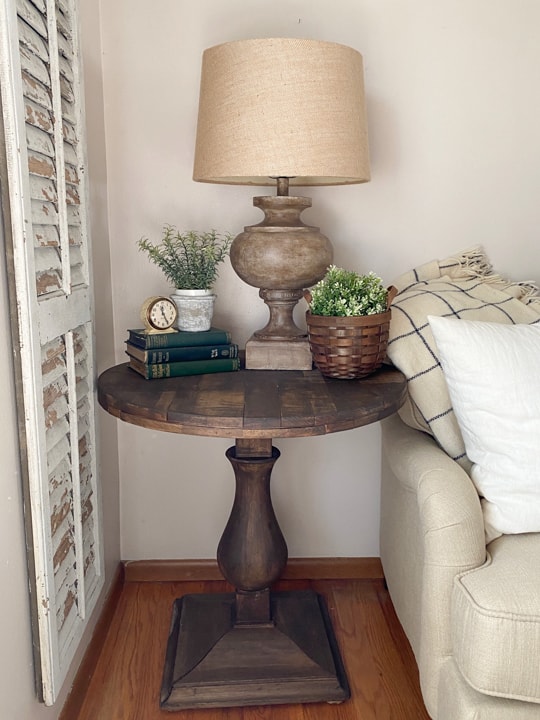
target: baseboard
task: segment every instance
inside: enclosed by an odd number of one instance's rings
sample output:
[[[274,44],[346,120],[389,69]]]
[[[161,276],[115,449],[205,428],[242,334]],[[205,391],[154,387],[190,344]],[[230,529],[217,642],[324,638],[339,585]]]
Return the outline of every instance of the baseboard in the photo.
[[[338,558],[294,558],[289,559],[281,579],[303,579],[320,580],[351,579],[356,580],[384,578],[380,557],[340,557]],[[124,562],[125,582],[176,582],[224,580],[216,560],[202,560],[140,560]]]
[[[90,641],[74,679],[71,690],[60,713],[58,720],[73,720],[79,716],[91,678],[93,674],[122,591],[124,583],[124,565],[120,562],[117,568],[98,620],[95,627]]]

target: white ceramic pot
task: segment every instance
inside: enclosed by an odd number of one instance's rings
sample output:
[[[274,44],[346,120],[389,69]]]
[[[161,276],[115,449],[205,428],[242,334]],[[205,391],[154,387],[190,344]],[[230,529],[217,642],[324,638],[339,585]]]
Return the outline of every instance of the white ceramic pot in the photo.
[[[177,306],[178,314],[177,326],[179,330],[192,332],[209,330],[212,322],[214,303],[216,297],[211,290],[198,290],[176,289],[171,296]]]

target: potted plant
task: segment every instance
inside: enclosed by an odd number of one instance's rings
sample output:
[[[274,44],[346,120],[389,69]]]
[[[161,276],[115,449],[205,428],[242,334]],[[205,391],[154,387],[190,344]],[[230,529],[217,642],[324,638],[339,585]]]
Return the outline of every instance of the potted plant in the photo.
[[[150,260],[160,268],[173,287],[175,292],[171,295],[178,308],[178,329],[192,331],[208,330],[211,325],[215,296],[212,289],[218,275],[218,265],[226,259],[233,237],[228,233],[220,234],[214,230],[201,232],[191,230],[182,233],[174,226],[166,224],[163,229],[161,243],[154,244],[146,238],[141,238],[138,242],[139,250],[146,252]]]
[[[381,366],[386,356],[390,319],[390,305],[397,291],[393,287],[385,289],[380,278],[372,272],[363,275],[331,265],[323,279],[306,294],[309,307],[306,316],[309,342],[315,365],[326,376],[344,379],[360,378],[369,375]]]

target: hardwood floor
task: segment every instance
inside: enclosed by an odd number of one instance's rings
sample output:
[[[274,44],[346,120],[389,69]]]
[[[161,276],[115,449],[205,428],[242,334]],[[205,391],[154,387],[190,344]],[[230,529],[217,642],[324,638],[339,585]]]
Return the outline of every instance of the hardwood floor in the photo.
[[[429,720],[420,695],[416,665],[410,648],[397,619],[388,594],[381,580],[331,580],[327,581],[282,581],[276,589],[298,589],[310,587],[325,597],[342,654],[351,688],[351,699],[340,705],[320,704],[286,705],[169,712],[161,711],[158,703],[167,637],[173,600],[184,594],[198,592],[227,592],[231,589],[223,582],[126,582],[80,713],[76,720],[209,720]]]

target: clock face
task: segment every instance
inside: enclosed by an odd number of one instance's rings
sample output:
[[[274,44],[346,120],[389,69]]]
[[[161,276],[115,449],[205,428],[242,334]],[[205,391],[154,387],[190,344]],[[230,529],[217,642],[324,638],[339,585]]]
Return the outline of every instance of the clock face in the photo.
[[[170,299],[166,297],[153,297],[144,302],[142,313],[142,319],[149,328],[155,330],[167,330],[173,326],[177,318],[177,309],[175,303]]]

